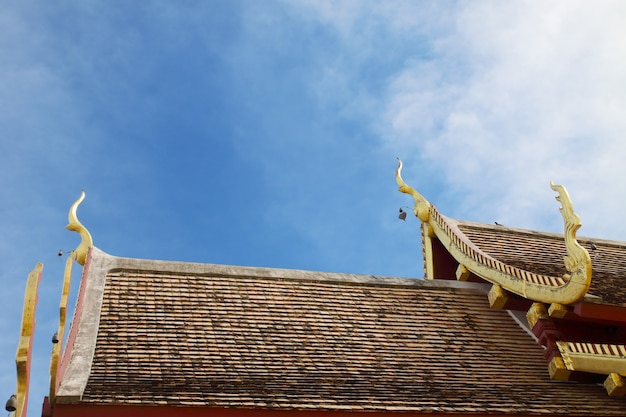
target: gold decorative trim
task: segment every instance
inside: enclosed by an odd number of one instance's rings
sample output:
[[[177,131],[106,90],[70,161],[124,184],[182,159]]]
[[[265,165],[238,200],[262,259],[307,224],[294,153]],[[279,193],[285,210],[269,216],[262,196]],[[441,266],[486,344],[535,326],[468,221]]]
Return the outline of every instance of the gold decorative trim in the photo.
[[[68,215],[68,222],[67,229],[73,231],[78,232],[81,237],[81,242],[77,248],[72,253],[77,262],[81,265],[84,265],[89,248],[93,246],[93,241],[89,232],[78,219],[76,213],[78,207],[85,197],[85,192],[81,190],[81,196],[71,205]]]
[[[33,332],[35,325],[35,316],[38,297],[38,288],[43,269],[43,263],[38,263],[34,269],[28,275],[25,292],[19,343],[16,354],[17,380],[16,396],[17,400],[17,405],[14,417],[20,417],[26,414],[28,391],[28,385],[30,377],[30,359],[33,340]]]
[[[619,397],[626,395],[626,378],[615,373],[611,373],[606,379],[603,384],[609,395]]]
[[[557,346],[568,369],[573,370],[598,374],[603,374],[607,375],[613,373],[626,376],[626,345],[618,344],[582,343],[557,341]]]
[[[61,355],[65,331],[67,307],[68,303],[70,289],[70,285],[72,273],[72,268],[74,256],[72,255],[67,258],[64,275],[63,287],[59,307],[59,322],[58,329],[53,342],[53,346],[50,363],[50,392],[49,396],[51,404],[55,403],[57,376],[59,363],[59,359]]]
[[[562,204],[559,210],[562,215],[564,223],[564,236],[566,247],[567,255],[564,259],[565,267],[572,275],[564,277],[569,280],[572,286],[580,286],[581,298],[582,299],[590,287],[592,274],[592,265],[590,256],[587,250],[578,243],[576,237],[576,233],[582,224],[578,215],[574,212],[572,203],[568,193],[564,186],[554,184],[551,180],[550,184],[551,188],[559,194],[555,199]]]
[[[536,302],[532,304],[527,313],[526,316],[527,321],[531,330],[533,329],[539,320],[544,320],[549,318],[546,306],[542,303]]]
[[[552,303],[549,307],[548,309],[548,313],[550,317],[555,318],[563,318],[567,315],[568,311],[568,310],[564,305],[556,303]]]
[[[422,231],[421,235],[422,239],[422,251],[423,263],[425,279],[434,279],[433,249],[433,244],[432,239],[436,238],[435,233],[433,229],[427,222],[422,222]]]
[[[550,361],[548,367],[549,375],[552,380],[566,381],[570,379],[571,372],[566,366],[562,358],[557,356]]]
[[[488,298],[491,308],[500,309],[504,308],[508,300],[508,296],[501,286],[497,284],[493,284],[488,294]]]
[[[469,278],[471,273],[470,272],[464,265],[460,264],[459,264],[456,270],[456,279],[459,281],[467,281]]]
[[[498,284],[505,290],[531,300],[547,303],[572,304],[581,300],[588,290],[591,282],[591,265],[588,253],[576,242],[575,233],[580,226],[580,222],[576,223],[577,215],[573,212],[571,202],[564,187],[552,184],[553,189],[559,193],[558,199],[562,205],[560,210],[564,218],[568,256],[565,258],[566,266],[570,274],[560,277],[538,274],[508,265],[488,255],[473,244],[466,236],[419,193],[405,183],[401,176],[402,162],[399,158],[399,163],[395,173],[400,192],[411,195],[415,199],[414,214],[424,223],[428,223],[441,243],[457,261],[474,274],[494,284]]]

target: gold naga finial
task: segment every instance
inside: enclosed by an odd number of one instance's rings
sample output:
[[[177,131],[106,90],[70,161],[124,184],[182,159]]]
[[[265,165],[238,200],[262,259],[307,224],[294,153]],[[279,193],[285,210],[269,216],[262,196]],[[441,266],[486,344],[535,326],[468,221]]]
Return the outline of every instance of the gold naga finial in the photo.
[[[93,246],[93,241],[89,232],[78,219],[76,214],[77,208],[83,200],[85,196],[84,190],[81,190],[81,196],[71,205],[68,215],[68,222],[67,229],[73,231],[78,232],[81,237],[81,242],[77,248],[73,252],[74,257],[79,264],[84,265],[87,254],[89,248]]]
[[[411,195],[415,201],[414,210],[414,214],[423,222],[428,222],[430,215],[430,210],[431,204],[419,193],[414,189],[405,183],[401,176],[402,167],[403,165],[401,159],[397,158],[398,162],[398,166],[396,170],[396,181],[399,186],[399,191],[403,193]]]
[[[509,265],[491,256],[472,243],[457,226],[439,213],[423,196],[405,183],[401,176],[402,162],[398,157],[399,164],[396,173],[396,180],[402,193],[410,194],[415,200],[414,213],[422,223],[422,232],[425,274],[428,279],[434,279],[433,248],[433,239],[437,239],[459,264],[457,271],[457,279],[462,280],[462,276],[471,273],[493,284],[490,294],[490,303],[495,306],[505,298],[504,290],[534,301],[553,304],[554,309],[558,303],[562,305],[572,304],[582,300],[590,287],[592,271],[590,257],[587,250],[576,242],[576,231],[582,226],[579,217],[574,213],[572,203],[564,187],[551,183],[552,190],[559,192],[557,199],[562,205],[560,209],[565,225],[565,243],[567,254],[564,260],[568,273],[561,277],[544,275]]]
[[[587,250],[578,243],[576,237],[576,233],[582,224],[579,216],[574,212],[572,203],[568,193],[564,186],[555,184],[551,180],[550,184],[551,188],[560,194],[554,198],[561,203],[560,211],[562,215],[564,223],[564,237],[566,246],[567,254],[564,258],[564,262],[567,270],[571,273],[578,272],[582,272],[587,276],[590,283],[591,278],[592,265],[590,256]]]

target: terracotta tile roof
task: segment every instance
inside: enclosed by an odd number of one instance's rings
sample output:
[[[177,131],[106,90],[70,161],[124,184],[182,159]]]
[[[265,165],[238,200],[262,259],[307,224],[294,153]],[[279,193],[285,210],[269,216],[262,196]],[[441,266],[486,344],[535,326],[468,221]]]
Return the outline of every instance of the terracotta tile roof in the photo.
[[[566,253],[563,235],[557,234],[531,231],[506,227],[466,222],[459,222],[458,227],[473,243],[486,253],[507,264],[536,273],[557,276],[562,276],[566,271],[563,260]],[[602,303],[620,305],[626,303],[626,243],[613,241],[580,237],[577,241],[589,251],[592,260],[593,270],[591,286],[589,293],[602,297]]]
[[[85,323],[96,323],[98,332],[79,334],[73,350],[92,342],[92,368],[79,365],[90,356],[73,355],[64,379],[86,377],[81,396],[57,396],[59,401],[86,404],[159,404],[189,406],[335,410],[388,410],[433,413],[504,413],[604,415],[626,415],[626,399],[608,397],[601,386],[550,381],[542,355],[535,341],[504,311],[489,308],[484,284],[399,279],[299,271],[145,261],[114,258],[95,250],[87,275],[87,290],[101,295],[101,310],[84,311]],[[69,392],[62,381],[60,392]]]

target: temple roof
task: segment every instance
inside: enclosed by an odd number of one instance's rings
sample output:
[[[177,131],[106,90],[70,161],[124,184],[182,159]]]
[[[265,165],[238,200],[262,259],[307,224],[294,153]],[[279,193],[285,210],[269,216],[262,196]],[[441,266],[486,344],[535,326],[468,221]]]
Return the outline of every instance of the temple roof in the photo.
[[[429,279],[454,280],[492,284],[488,294],[489,303],[492,308],[526,311],[529,327],[541,346],[552,380],[584,380],[593,384],[600,375],[605,377],[603,384],[609,396],[626,396],[626,309],[624,283],[624,245],[616,242],[582,240],[577,237],[577,232],[582,225],[580,217],[575,213],[572,201],[565,187],[551,182],[549,187],[558,194],[554,197],[560,204],[559,210],[563,219],[564,234],[558,235],[506,228],[500,225],[488,226],[454,220],[443,215],[417,191],[405,183],[401,176],[402,164],[400,159],[395,178],[401,192],[411,195],[415,201],[413,212],[420,221],[425,275]]]
[[[425,413],[477,413],[625,415],[626,400],[607,396],[601,385],[550,381],[541,350],[534,339],[507,311],[490,308],[486,295],[489,285],[469,282],[419,280],[318,272],[142,260],[112,257],[93,247],[86,262],[81,292],[55,400],[60,404],[118,404],[283,409],[411,411]],[[466,223],[462,230],[473,234],[477,244],[488,246],[484,230]],[[508,246],[492,243],[488,250],[509,253]],[[552,239],[543,236],[540,241],[552,246]],[[510,231],[496,234],[505,241]],[[609,249],[599,242],[602,252]]]
[[[540,232],[514,228],[498,225],[492,225],[463,221],[456,221],[458,229],[475,245],[492,257],[512,266],[539,274],[554,276],[561,276],[567,272],[563,260],[567,254],[563,234]],[[626,305],[626,242],[580,237],[578,241],[590,254],[593,267],[591,284],[589,294],[600,297],[603,304]]]

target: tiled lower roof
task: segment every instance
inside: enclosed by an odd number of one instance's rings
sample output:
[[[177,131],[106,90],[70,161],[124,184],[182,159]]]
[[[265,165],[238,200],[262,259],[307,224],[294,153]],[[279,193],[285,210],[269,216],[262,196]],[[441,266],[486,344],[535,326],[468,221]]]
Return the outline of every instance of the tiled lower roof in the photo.
[[[69,365],[67,374],[89,372],[81,398],[58,400],[83,404],[116,404],[334,410],[387,410],[432,413],[505,413],[605,415],[625,415],[626,400],[608,397],[601,386],[550,381],[537,343],[504,311],[489,308],[484,286],[478,284],[400,279],[300,271],[175,263],[112,258],[96,249],[92,256],[107,268],[90,268],[85,279],[101,292],[102,302],[97,332],[92,341],[93,360],[91,368]],[[89,343],[90,337],[78,335],[74,350]]]
[[[563,235],[557,234],[531,231],[506,227],[467,222],[458,222],[458,228],[478,247],[484,252],[509,265],[536,273],[555,276],[561,276],[567,272],[564,263],[563,258],[567,255]],[[580,237],[577,241],[588,250],[592,261],[592,279],[589,293],[602,297],[602,303],[620,305],[626,303],[626,243]]]

